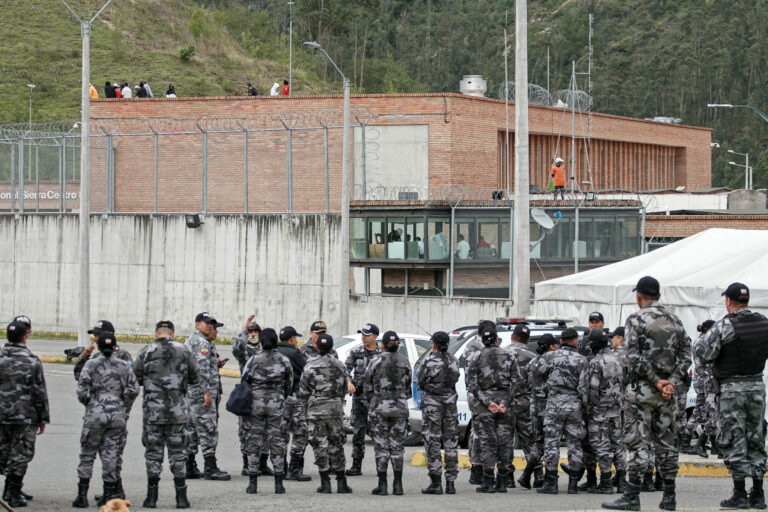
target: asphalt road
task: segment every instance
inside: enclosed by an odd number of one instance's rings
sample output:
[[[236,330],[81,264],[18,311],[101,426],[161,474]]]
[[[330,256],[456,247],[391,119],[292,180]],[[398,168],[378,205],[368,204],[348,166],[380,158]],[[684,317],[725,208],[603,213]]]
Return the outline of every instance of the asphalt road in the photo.
[[[247,477],[240,476],[241,461],[236,433],[236,417],[222,409],[220,421],[219,465],[234,476],[230,482],[215,482],[199,480],[189,482],[189,498],[195,510],[245,510],[257,507],[261,510],[329,511],[369,509],[375,507],[377,511],[396,510],[438,509],[471,510],[584,510],[598,509],[601,502],[612,497],[584,494],[568,495],[564,492],[568,481],[561,475],[560,482],[561,495],[546,496],[522,489],[513,489],[507,494],[480,495],[467,483],[469,470],[460,470],[456,496],[423,496],[419,489],[428,483],[426,468],[409,466],[410,457],[417,448],[407,448],[404,476],[405,496],[372,497],[370,491],[376,484],[372,445],[368,442],[362,477],[348,478],[354,491],[352,495],[320,495],[315,493],[319,478],[313,460],[311,447],[307,449],[305,471],[314,478],[308,483],[286,482],[287,495],[273,495],[273,480],[267,477],[259,479],[260,494],[246,495]],[[48,385],[52,423],[38,439],[35,457],[28,471],[24,487],[25,491],[34,495],[31,510],[72,510],[71,503],[76,493],[76,473],[83,406],[76,401],[72,366],[45,364],[45,373]],[[140,436],[141,426],[141,398],[135,404],[131,418],[123,472],[124,487],[135,508],[140,508],[145,495],[146,476]],[[678,510],[711,508],[715,509],[720,500],[730,494],[730,480],[725,478],[678,478]],[[161,510],[175,510],[172,478],[166,466],[160,485],[159,507],[169,507]],[[656,509],[661,498],[661,493],[642,494],[643,509]],[[89,498],[92,508],[94,491],[101,492],[100,465],[97,461]],[[235,384],[235,379],[224,378],[225,397]],[[349,462],[351,441],[346,446]]]

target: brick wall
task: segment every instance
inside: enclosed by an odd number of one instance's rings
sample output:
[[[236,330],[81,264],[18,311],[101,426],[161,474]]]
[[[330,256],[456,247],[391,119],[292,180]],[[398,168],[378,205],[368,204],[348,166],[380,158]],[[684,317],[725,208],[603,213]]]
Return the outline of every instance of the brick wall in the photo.
[[[662,215],[652,215],[647,217],[646,224],[646,238],[656,237],[661,238],[680,238],[687,237],[708,229],[713,228],[760,230],[768,229],[768,215],[672,215],[668,216]]]
[[[427,125],[429,129],[429,188],[456,184],[468,189],[500,189],[503,157],[504,101],[453,94],[398,94],[394,95],[353,95],[352,108],[368,107],[373,116],[372,125]],[[711,181],[710,152],[711,129],[659,123],[594,113],[591,126],[593,145],[590,157],[596,188],[662,188],[682,185],[692,190],[708,187]],[[313,112],[342,109],[342,96],[321,95],[317,96],[263,97],[160,98],[123,100],[102,99],[91,101],[91,115],[94,120],[163,118],[190,119],[206,116],[252,117],[259,114],[293,111]],[[159,135],[159,211],[196,211],[202,208],[202,133],[186,135]],[[285,211],[287,200],[287,131],[248,133],[248,195],[250,211]],[[154,136],[115,137],[115,163],[116,211],[151,211],[154,200]],[[208,135],[208,211],[229,212],[243,211],[243,133],[213,134]],[[323,130],[293,130],[292,137],[292,194],[294,211],[325,211]],[[544,187],[548,169],[556,152],[568,161],[570,122],[563,123],[563,110],[531,105],[529,112],[531,139],[531,183]],[[329,173],[331,210],[339,207],[341,167],[341,129],[329,129]],[[106,151],[94,151],[92,157],[94,208],[106,190]],[[577,144],[576,181],[587,181],[586,157]],[[582,136],[587,124],[577,119],[576,136]],[[514,128],[514,104],[510,104],[510,120]],[[514,147],[514,134],[510,135],[510,145]]]

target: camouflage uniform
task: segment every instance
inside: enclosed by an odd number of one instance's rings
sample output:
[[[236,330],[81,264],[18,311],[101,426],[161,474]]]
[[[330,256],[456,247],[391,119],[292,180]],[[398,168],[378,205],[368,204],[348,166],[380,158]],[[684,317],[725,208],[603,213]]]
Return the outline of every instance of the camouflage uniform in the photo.
[[[467,370],[468,394],[472,394],[476,408],[472,410],[473,424],[477,427],[481,445],[481,456],[484,473],[493,473],[493,469],[498,461],[500,472],[505,474],[509,461],[509,446],[512,441],[512,428],[514,420],[514,409],[513,398],[521,384],[522,378],[517,361],[509,352],[497,346],[484,347],[476,359]],[[488,408],[492,402],[508,407],[505,413],[492,413]]]
[[[364,399],[365,393],[365,374],[372,360],[381,355],[382,351],[378,344],[373,351],[367,350],[363,344],[350,352],[345,362],[349,380],[355,387],[355,393],[352,400],[351,423],[353,428],[352,449],[352,459],[363,459],[365,451],[365,437],[368,432],[368,402]]]
[[[320,354],[311,342],[312,341],[308,341],[301,345],[300,350],[304,355],[308,362],[309,362],[320,357]],[[335,349],[332,349],[329,355],[330,355],[338,360],[338,354]]]
[[[128,414],[139,391],[139,386],[131,366],[117,357],[117,351],[108,358],[100,353],[88,359],[83,366],[78,380],[77,391],[78,400],[86,406],[81,437],[81,445],[80,462],[78,466],[78,477],[82,479],[90,479],[93,471],[93,463],[98,452],[101,459],[103,480],[107,482],[116,482],[120,477],[120,468],[118,461],[126,438]]]
[[[591,478],[594,478],[594,472],[598,462],[597,459],[596,451],[591,442],[590,436],[588,432],[590,420],[586,407],[582,410],[582,421],[585,434],[582,440],[583,466],[587,472],[587,480],[586,484],[588,489],[591,482]],[[592,347],[589,341],[589,331],[579,338],[577,351],[586,358],[588,364],[594,359],[595,355],[592,350]]]
[[[247,443],[248,469],[251,475],[258,474],[261,454],[269,452],[275,474],[282,475],[285,468],[285,460],[286,440],[283,434],[283,419],[285,399],[291,394],[293,387],[293,374],[289,360],[276,349],[263,351],[253,356],[247,363],[243,374],[249,378],[253,391],[253,402],[251,414],[245,417],[243,427],[246,433]]]
[[[29,463],[34,455],[36,436],[36,425],[50,423],[49,409],[46,385],[40,360],[25,345],[8,343],[0,351],[0,416],[0,471],[8,478],[14,477],[21,479],[25,474]]]
[[[533,419],[531,415],[532,391],[529,378],[530,366],[538,356],[523,343],[513,341],[507,349],[517,360],[522,380],[514,397],[514,430],[527,462],[532,462],[534,435]],[[510,472],[514,470],[513,462],[514,456],[514,443],[510,443],[509,448],[510,453],[509,466]]]
[[[248,340],[248,331],[244,330],[234,340],[232,348],[233,357],[237,360],[241,374],[247,361],[254,355],[262,350],[257,350],[251,347],[247,344]],[[245,459],[247,456],[247,438],[245,430],[243,426],[244,421],[244,417],[238,415],[238,437],[240,444],[241,454]]]
[[[465,384],[468,388],[469,383],[466,377],[466,371],[479,356],[484,346],[477,335],[472,340],[468,341],[465,347],[460,361],[461,367],[465,368]],[[473,466],[482,466],[483,462],[481,452],[480,440],[475,422],[473,420],[468,443],[470,461]],[[467,393],[468,408],[473,412],[478,406],[474,397],[471,393]]]
[[[694,376],[693,386],[696,393],[696,403],[692,414],[686,426],[685,433],[691,437],[697,425],[701,425],[703,430],[703,435],[709,436],[713,439],[717,432],[717,414],[715,389],[712,372],[713,371],[711,362],[705,361],[697,354],[697,349],[706,335],[701,334],[693,344]]]
[[[589,414],[588,433],[591,445],[594,449],[601,474],[610,474],[612,465],[619,471],[626,471],[626,455],[624,445],[624,432],[621,414],[624,404],[624,368],[620,359],[610,347],[604,347],[589,363],[589,383],[588,402]]]
[[[657,302],[652,302],[627,318],[625,329],[625,343],[630,384],[625,395],[625,442],[628,455],[628,471],[633,475],[642,475],[653,468],[654,462],[652,444],[655,449],[657,467],[666,479],[674,479],[678,470],[677,432],[673,426],[675,417],[676,400],[663,400],[661,392],[655,388],[659,379],[667,379],[673,382],[677,390],[686,382],[688,368],[691,363],[690,342],[679,319]]]
[[[195,358],[199,371],[200,379],[186,390],[190,411],[190,418],[186,428],[188,439],[187,456],[196,456],[199,447],[204,457],[210,457],[215,456],[218,442],[218,416],[216,404],[218,400],[219,390],[218,355],[215,347],[211,341],[199,331],[195,331],[188,339],[185,345]],[[210,393],[213,405],[206,407],[204,403],[204,393]]]
[[[347,369],[339,360],[329,355],[322,355],[306,365],[302,374],[297,395],[299,400],[304,404],[311,434],[310,440],[315,456],[315,463],[321,473],[332,470],[337,473],[345,471],[344,443],[346,438],[343,428],[343,400],[347,390]]]
[[[458,474],[458,438],[459,434],[458,423],[456,383],[459,376],[459,365],[457,360],[448,352],[433,351],[422,361],[418,374],[418,386],[423,392],[421,406],[423,421],[422,433],[428,461],[428,473],[440,477],[444,463],[441,457],[441,441],[445,451],[445,465],[446,481],[454,482]]]
[[[548,389],[546,383],[546,377],[542,372],[542,365],[544,364],[543,355],[540,355],[531,362],[528,371],[529,382],[532,394],[532,398],[530,402],[530,416],[532,420],[532,433],[531,460],[538,464],[541,462],[544,454],[544,417],[548,396]]]
[[[136,357],[134,364],[134,371],[139,384],[143,386],[143,424],[142,441],[145,451],[147,474],[150,479],[160,477],[165,448],[167,447],[169,465],[174,478],[184,479],[185,475],[186,443],[185,428],[190,416],[186,397],[188,386],[196,384],[199,378],[197,364],[194,357],[183,345],[168,338],[157,338],[154,343],[143,348]]]
[[[117,474],[121,473],[124,451],[127,440],[127,429],[123,429],[115,433],[122,437],[118,438],[119,448],[117,456]],[[79,380],[82,371],[86,363],[90,358],[92,353],[87,347],[75,363],[74,370],[75,381]],[[126,350],[123,350],[117,345],[111,357],[126,362],[132,370],[133,367],[133,360],[130,353]],[[126,425],[128,420],[129,409],[126,413]]]
[[[412,396],[410,363],[404,357],[396,353],[386,352],[372,361],[365,376],[365,396],[369,403],[369,426],[373,443],[378,473],[386,473],[390,460],[394,471],[402,471],[404,450],[403,443],[406,435],[408,412],[407,399]]]
[[[303,458],[308,440],[308,421],[304,404],[297,398],[296,394],[306,361],[305,357],[300,350],[287,343],[279,342],[276,349],[290,360],[293,373],[293,390],[286,398],[284,412],[284,434],[287,449],[291,433],[293,437],[291,444],[290,454],[292,458]]]
[[[588,393],[588,371],[586,358],[578,352],[576,348],[568,345],[562,345],[559,349],[544,354],[535,368],[536,380],[544,383],[548,391],[543,423],[545,440],[543,457],[548,474],[556,474],[560,451],[560,441],[564,432],[568,449],[568,457],[571,470],[576,472],[583,467],[583,455],[581,442],[585,435],[582,419],[582,412],[587,403]]]
[[[765,418],[765,386],[762,378],[768,341],[764,327],[765,317],[745,309],[740,309],[715,323],[707,334],[696,347],[696,353],[703,361],[714,361],[714,372],[719,388],[718,417],[719,431],[717,437],[717,444],[724,458],[725,463],[734,478],[752,477],[761,479],[767,470],[765,443],[766,429]],[[745,371],[742,367],[735,372],[727,372],[723,369],[728,362],[739,359],[739,355],[732,353],[737,350],[752,351],[751,365],[747,361],[744,367],[753,367],[758,372]],[[755,334],[755,340],[743,340],[744,333],[736,329],[748,329],[754,321],[761,330]]]

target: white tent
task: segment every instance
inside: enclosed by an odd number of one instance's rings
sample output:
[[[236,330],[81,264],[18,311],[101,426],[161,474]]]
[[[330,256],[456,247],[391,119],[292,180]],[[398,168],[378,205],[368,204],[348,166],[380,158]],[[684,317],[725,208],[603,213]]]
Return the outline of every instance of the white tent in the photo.
[[[661,302],[680,317],[689,335],[696,338],[696,326],[707,318],[718,319],[726,314],[722,293],[731,282],[742,282],[750,288],[750,309],[768,315],[768,231],[753,230],[710,229],[643,255],[595,269],[535,284],[535,315],[540,316],[574,317],[585,324],[590,311],[603,312],[607,327],[612,329],[625,323],[627,316],[638,309],[632,290],[641,276],[650,275],[658,279],[661,285]]]

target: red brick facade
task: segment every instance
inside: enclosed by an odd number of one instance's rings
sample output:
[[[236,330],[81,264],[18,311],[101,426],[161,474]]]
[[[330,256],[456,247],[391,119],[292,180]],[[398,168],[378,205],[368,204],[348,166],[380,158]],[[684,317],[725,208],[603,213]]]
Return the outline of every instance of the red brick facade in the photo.
[[[646,218],[646,238],[683,238],[713,228],[756,230],[768,229],[768,214],[764,215],[651,215]]]
[[[368,108],[373,116],[370,125],[427,125],[429,129],[429,187],[459,185],[466,189],[503,189],[504,101],[453,94],[398,94],[394,95],[353,95],[352,108]],[[643,190],[684,186],[690,191],[711,186],[710,129],[653,122],[595,113],[591,121],[591,177],[587,172],[583,140],[576,139],[576,181],[592,181],[597,189],[621,189]],[[91,102],[91,115],[94,120],[127,119],[192,119],[215,116],[248,119],[258,114],[294,111],[311,112],[342,109],[342,96],[322,95],[318,96],[264,97],[163,98],[122,100],[102,99]],[[202,132],[183,135],[160,135],[158,153],[159,212],[200,211],[202,199]],[[286,211],[287,131],[248,133],[248,205],[251,212]],[[151,211],[154,206],[154,135],[131,137],[115,135],[115,211]],[[243,169],[243,133],[207,134],[207,210],[211,212],[242,212],[244,208]],[[323,130],[292,131],[292,194],[294,211],[325,211]],[[531,105],[529,112],[531,140],[531,184],[545,187],[550,164],[556,154],[570,161],[570,118],[560,109]],[[338,210],[341,169],[341,129],[329,129],[330,210]],[[93,205],[95,211],[106,208],[106,150],[92,151]],[[576,136],[583,136],[587,130],[587,117],[577,117]],[[514,104],[510,104],[510,129],[514,130]]]

